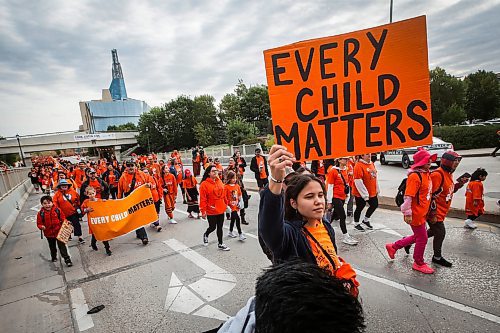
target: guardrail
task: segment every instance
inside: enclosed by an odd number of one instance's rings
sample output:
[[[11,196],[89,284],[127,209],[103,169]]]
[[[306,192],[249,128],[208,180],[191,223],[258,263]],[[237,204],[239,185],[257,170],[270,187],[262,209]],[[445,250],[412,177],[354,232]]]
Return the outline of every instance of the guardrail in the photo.
[[[217,157],[222,161],[220,162],[224,164],[228,163],[229,158],[232,157],[235,151],[238,150],[240,151],[242,157],[246,159],[251,158],[255,155],[255,149],[258,148],[262,149],[260,142],[254,144],[243,145],[235,146],[229,146],[210,147],[204,148],[205,155],[213,158]],[[189,166],[192,162],[192,150],[180,150],[179,153],[181,154],[183,163]],[[164,159],[165,161],[169,158],[171,153],[164,153],[158,154],[158,159]],[[247,163],[251,162],[248,159]]]
[[[19,168],[9,169],[5,171],[0,171],[0,199],[5,195],[11,190],[24,181],[28,178],[28,174],[31,169],[28,167],[24,168]]]

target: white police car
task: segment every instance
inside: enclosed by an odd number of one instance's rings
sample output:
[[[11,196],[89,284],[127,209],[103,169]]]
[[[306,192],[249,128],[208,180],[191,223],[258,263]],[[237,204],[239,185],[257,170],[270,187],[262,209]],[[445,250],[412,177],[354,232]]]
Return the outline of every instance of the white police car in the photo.
[[[380,162],[382,165],[386,165],[389,163],[401,163],[404,169],[409,168],[413,162],[413,154],[417,152],[418,147],[407,147],[409,148],[404,148],[382,152],[380,154]],[[452,144],[435,137],[433,137],[433,141],[432,145],[422,146],[425,148],[432,154],[437,154],[437,158],[436,163],[439,164],[442,154],[447,151],[454,149]]]

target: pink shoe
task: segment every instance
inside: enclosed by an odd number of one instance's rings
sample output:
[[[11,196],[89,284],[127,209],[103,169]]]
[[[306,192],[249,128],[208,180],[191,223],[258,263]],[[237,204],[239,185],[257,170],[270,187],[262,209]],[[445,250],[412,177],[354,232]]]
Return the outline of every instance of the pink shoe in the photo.
[[[414,261],[412,268],[413,269],[425,274],[432,274],[434,273],[434,269],[430,267],[425,263],[424,263],[421,265],[419,265],[415,262]]]
[[[391,258],[389,259],[395,259],[395,255],[397,251],[393,246],[393,243],[387,243],[385,246],[389,257]]]

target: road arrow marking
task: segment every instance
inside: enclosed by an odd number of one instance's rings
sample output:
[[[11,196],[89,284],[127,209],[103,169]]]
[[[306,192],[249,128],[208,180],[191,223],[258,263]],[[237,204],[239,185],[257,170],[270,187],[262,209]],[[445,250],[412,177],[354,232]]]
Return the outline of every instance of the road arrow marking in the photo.
[[[230,316],[205,303],[213,301],[223,296],[231,291],[234,287],[236,283],[236,278],[230,273],[221,268],[182,243],[174,239],[170,239],[163,242],[184,257],[200,268],[205,271],[204,276],[200,279],[193,283],[186,285],[180,280],[174,272],[172,273],[166,298],[165,305],[166,310],[222,320],[227,320]]]

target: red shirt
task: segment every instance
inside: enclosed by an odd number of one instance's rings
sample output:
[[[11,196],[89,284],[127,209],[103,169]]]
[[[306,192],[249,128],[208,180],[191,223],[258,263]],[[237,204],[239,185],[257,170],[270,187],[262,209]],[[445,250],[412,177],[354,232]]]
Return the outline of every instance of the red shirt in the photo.
[[[64,213],[60,209],[53,205],[51,210],[45,210],[42,206],[42,209],[38,212],[37,217],[37,226],[41,231],[43,226],[45,226],[45,230],[43,232],[46,238],[56,238],[59,231],[65,218]],[[59,212],[59,215],[56,210],[56,208]]]

